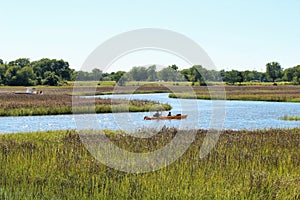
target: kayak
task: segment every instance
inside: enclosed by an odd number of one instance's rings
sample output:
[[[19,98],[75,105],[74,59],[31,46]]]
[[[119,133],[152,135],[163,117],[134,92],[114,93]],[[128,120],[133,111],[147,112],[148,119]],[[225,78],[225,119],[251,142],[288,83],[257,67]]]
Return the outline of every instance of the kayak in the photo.
[[[146,116],[145,115],[144,120],[165,120],[178,119],[178,120],[182,119],[187,118],[187,115],[175,115],[171,116],[167,116],[151,117]]]

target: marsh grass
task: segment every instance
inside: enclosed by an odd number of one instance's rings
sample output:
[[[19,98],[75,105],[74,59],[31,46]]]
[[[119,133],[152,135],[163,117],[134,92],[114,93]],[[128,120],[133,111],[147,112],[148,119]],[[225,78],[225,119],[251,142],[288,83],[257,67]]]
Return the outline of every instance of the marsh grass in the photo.
[[[78,134],[74,130],[0,135],[0,199],[7,199],[300,199],[300,181],[300,128],[296,129],[279,129],[248,131],[224,131],[214,149],[205,158],[200,159],[198,155],[199,149],[206,134],[206,130],[198,130],[196,139],[185,154],[171,165],[157,171],[149,173],[130,174],[117,171],[106,166],[95,160],[82,143]],[[124,132],[106,131],[107,136],[118,146],[131,151],[142,152],[152,151],[163,146],[171,140],[176,134],[176,129],[167,129],[148,139],[140,139],[128,136]],[[187,131],[181,134],[188,134]]]
[[[214,86],[210,88],[211,92],[205,87],[194,87],[194,93],[189,93],[180,91],[173,93],[169,95],[170,98],[174,98],[197,99],[206,99],[208,100],[212,99],[217,100],[215,99],[228,100],[237,100],[260,101],[284,102],[300,102],[300,86],[224,86],[226,95],[222,95],[220,88],[220,86]]]
[[[285,116],[280,118],[282,120],[298,121],[300,121],[300,116]]]
[[[45,115],[72,114],[74,110],[76,114],[77,113],[111,113],[112,111],[117,112],[144,112],[149,111],[150,108],[156,106],[162,106],[166,110],[170,110],[171,106],[167,104],[160,104],[159,102],[144,100],[115,100],[100,98],[90,99],[92,98],[86,98],[74,97],[72,100],[72,96],[64,94],[47,94],[43,95],[9,94],[0,94],[0,116],[22,116]]]
[[[74,88],[70,86],[56,87],[38,87],[37,90],[43,90],[44,94],[55,95],[72,95],[76,96],[85,95],[91,95],[114,94],[118,93],[121,94],[129,94],[133,93],[137,94],[142,93],[173,93],[170,97],[187,98],[212,99],[206,86],[187,86],[183,84],[176,85],[172,84],[167,85],[167,83],[160,84],[160,82],[150,83],[140,83],[141,85],[116,86],[108,86],[105,84],[102,86],[92,87],[87,85],[78,87],[73,91]],[[295,102],[300,102],[300,86],[290,85],[283,85],[273,86],[268,84],[261,85],[249,85],[247,84],[242,86],[230,85],[211,85],[210,88],[213,99],[224,98],[222,94],[218,96],[218,91],[222,91],[224,87],[226,94],[226,100],[245,100],[268,101]],[[27,90],[22,87],[0,87],[0,101],[2,96],[15,92],[23,92]],[[187,90],[193,90],[193,94],[186,93]]]

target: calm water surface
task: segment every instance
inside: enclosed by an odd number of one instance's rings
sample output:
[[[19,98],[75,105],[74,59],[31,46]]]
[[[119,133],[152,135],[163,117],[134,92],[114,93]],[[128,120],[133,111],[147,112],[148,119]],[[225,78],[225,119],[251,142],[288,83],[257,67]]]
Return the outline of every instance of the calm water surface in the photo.
[[[182,128],[182,129],[197,128],[207,129],[212,127],[211,122],[213,109],[216,114],[214,117],[222,117],[222,111],[226,112],[222,129],[233,129],[237,130],[244,129],[284,128],[300,127],[300,121],[287,121],[279,120],[280,117],[287,115],[293,115],[300,116],[300,103],[271,102],[251,101],[228,101],[224,102],[224,107],[221,105],[216,106],[209,100],[182,100],[168,98],[168,94],[164,93],[162,94],[146,94],[124,95],[110,95],[99,96],[102,98],[116,98],[133,99],[154,100],[163,103],[167,103],[171,105],[173,114],[181,113],[188,114],[188,118],[181,120],[169,120],[165,121],[161,120],[143,121],[144,116],[149,116],[153,115],[153,111],[149,112],[129,113],[96,114],[74,115],[38,116],[12,117],[1,117],[0,129],[0,133],[9,133],[37,131],[90,128],[95,129],[133,130],[145,128],[156,128],[160,129],[164,126]],[[220,115],[217,114],[220,110]]]

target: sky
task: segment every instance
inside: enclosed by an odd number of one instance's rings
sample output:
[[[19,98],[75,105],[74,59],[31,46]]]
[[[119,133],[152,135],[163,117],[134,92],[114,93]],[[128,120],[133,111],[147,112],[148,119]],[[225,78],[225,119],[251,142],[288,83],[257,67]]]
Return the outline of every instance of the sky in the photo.
[[[56,0],[48,1],[33,0],[21,1],[14,0],[8,1],[0,0],[0,58],[5,61],[10,61],[19,58],[30,58],[31,61],[43,58],[63,59],[69,62],[71,68],[79,70],[84,62],[93,50],[112,37],[127,31],[144,28],[155,28],[171,30],[187,36],[201,46],[219,69],[255,70],[264,72],[266,63],[276,61],[280,63],[283,68],[289,68],[300,64],[300,0],[294,0],[238,0],[184,1],[174,0],[156,1],[140,0],[82,1],[70,0],[60,1]],[[144,51],[125,56],[113,63],[123,71],[133,66],[139,66],[153,64],[167,65],[176,64],[182,68],[189,67],[187,63],[178,57],[161,52],[153,51]]]

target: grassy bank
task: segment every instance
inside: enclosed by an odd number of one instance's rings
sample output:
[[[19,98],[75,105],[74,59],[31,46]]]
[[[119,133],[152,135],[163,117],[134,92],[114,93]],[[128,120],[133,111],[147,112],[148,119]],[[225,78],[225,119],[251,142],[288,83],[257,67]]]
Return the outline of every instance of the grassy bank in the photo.
[[[285,116],[280,118],[282,120],[298,121],[300,121],[300,116]]]
[[[216,86],[211,88],[211,92],[205,87],[194,87],[194,93],[179,92],[173,93],[168,96],[171,98],[175,98],[198,99],[209,99],[207,100],[214,99],[238,100],[261,101],[285,102],[300,102],[300,86],[225,86],[226,99],[224,95],[220,95],[218,91],[220,87]]]
[[[181,158],[165,168],[154,172],[142,174],[130,174],[114,170],[96,161],[85,148],[74,131],[61,131],[21,134],[0,135],[0,199],[9,199],[299,199],[300,184],[300,129],[280,129],[249,131],[224,131],[215,147],[206,158],[200,159],[198,155],[199,148],[207,131],[199,130],[195,141]],[[135,152],[152,151],[167,143],[174,137],[176,130],[170,129],[148,139],[139,139],[117,134],[109,134],[110,139],[119,146]]]
[[[196,86],[174,85],[166,85],[155,83],[150,83],[142,85],[136,86],[131,85],[125,86],[99,86],[95,87],[87,86],[83,86],[77,87],[73,92],[73,87],[69,86],[59,87],[37,87],[37,90],[42,90],[44,94],[53,95],[88,95],[117,94],[115,93],[123,94],[127,94],[156,93],[175,93],[171,95],[171,97],[184,98],[188,98],[211,99],[210,92],[206,86]],[[286,85],[280,85],[276,86],[270,85],[251,85],[237,86],[227,85],[223,86],[218,85],[214,86],[209,86],[214,99],[218,98],[218,91],[222,91],[224,87],[226,94],[226,99],[231,100],[250,100],[265,101],[300,102],[300,86]],[[27,90],[22,87],[1,87],[0,94],[10,94],[14,92],[23,92]],[[187,93],[185,91],[193,91],[193,94]]]
[[[160,104],[159,102],[144,100],[132,100],[128,101],[124,100],[116,100],[96,98],[97,99],[74,97],[72,102],[72,96],[65,94],[56,93],[40,95],[32,95],[7,93],[5,94],[0,94],[0,116],[21,116],[44,115],[71,114],[75,111],[75,113],[108,113],[113,112],[145,112],[151,110],[155,110],[156,106],[157,107],[164,110],[170,110],[172,106],[165,104]]]
[[[95,95],[108,94],[123,93],[121,94],[143,93],[169,92],[169,89],[163,86],[154,87],[149,85],[137,88],[134,86],[123,87],[103,86],[99,86],[95,88],[90,86],[81,86],[76,88],[75,93],[73,87],[68,86],[58,87],[36,87],[36,90],[43,91],[43,95],[14,94],[17,92],[26,92],[26,87],[1,87],[0,94],[0,116],[22,116],[45,115],[71,114],[74,110],[78,113],[100,113],[121,112],[146,112],[150,110],[170,110],[172,106],[165,104],[160,104],[159,102],[144,100],[133,100],[129,101],[121,100],[115,100],[96,98],[96,100],[86,98],[84,99],[76,96],[85,95]]]

